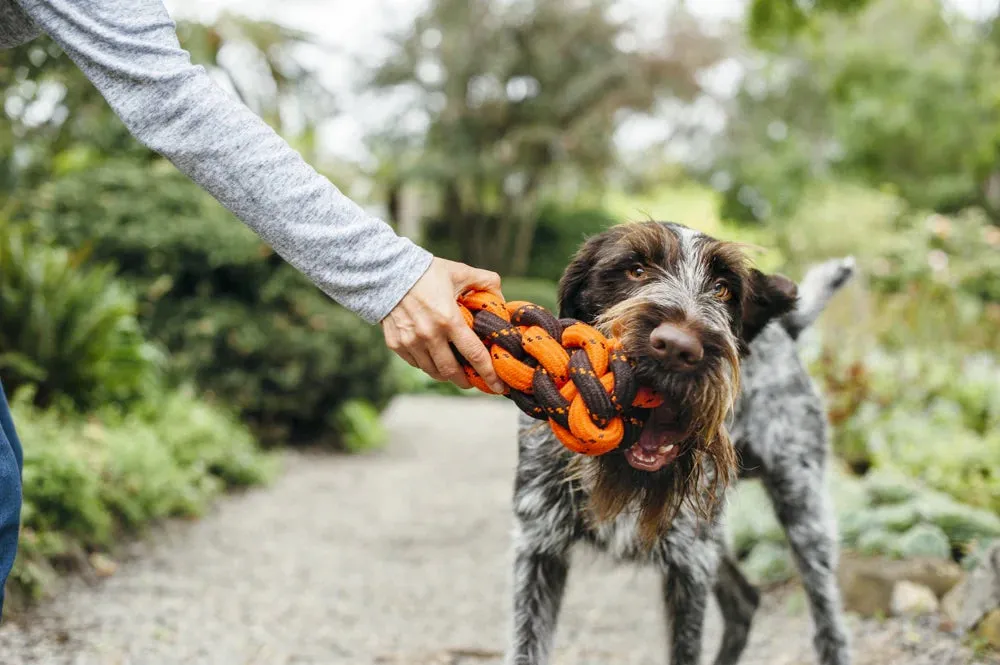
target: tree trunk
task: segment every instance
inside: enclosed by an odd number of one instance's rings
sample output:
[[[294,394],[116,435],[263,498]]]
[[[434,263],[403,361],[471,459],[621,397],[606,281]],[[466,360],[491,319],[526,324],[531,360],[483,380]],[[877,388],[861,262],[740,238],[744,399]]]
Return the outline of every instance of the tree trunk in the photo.
[[[525,188],[524,194],[516,206],[517,210],[515,217],[519,221],[510,262],[510,274],[514,276],[522,276],[528,271],[538,218],[538,213],[536,204],[537,196],[537,180],[533,177]]]

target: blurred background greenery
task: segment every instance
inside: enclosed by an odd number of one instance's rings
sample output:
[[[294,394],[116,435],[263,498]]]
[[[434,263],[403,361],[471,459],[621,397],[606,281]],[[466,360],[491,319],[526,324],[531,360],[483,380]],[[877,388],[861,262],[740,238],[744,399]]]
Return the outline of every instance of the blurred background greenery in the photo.
[[[555,282],[580,240],[613,224],[652,216],[759,246],[758,264],[797,277],[814,261],[853,254],[861,272],[804,343],[804,352],[828,399],[837,464],[838,501],[846,546],[890,556],[931,551],[960,560],[1000,533],[1000,50],[999,14],[937,0],[736,1],[732,18],[705,17],[693,3],[673,3],[659,21],[642,22],[613,0],[428,0],[415,18],[385,39],[380,53],[359,64],[312,32],[236,12],[179,22],[180,40],[219,82],[261,115],[344,191],[441,256],[500,271],[506,295],[555,307]],[[13,584],[28,596],[40,594],[59,571],[78,566],[158,518],[199,515],[220,490],[265,482],[274,470],[274,446],[318,444],[355,452],[381,443],[378,412],[396,393],[452,390],[427,380],[385,351],[379,331],[332,303],[206,194],[137,142],[56,44],[44,38],[0,55],[4,121],[0,126],[0,371],[26,445],[24,538]],[[331,66],[345,60],[359,73],[357,94],[387,109],[378,127],[365,131],[357,160],[330,152],[322,139],[325,122],[345,115],[343,94],[326,84]],[[738,550],[765,580],[782,576],[771,551],[781,532],[754,507],[735,522]],[[767,502],[750,488],[742,505]]]

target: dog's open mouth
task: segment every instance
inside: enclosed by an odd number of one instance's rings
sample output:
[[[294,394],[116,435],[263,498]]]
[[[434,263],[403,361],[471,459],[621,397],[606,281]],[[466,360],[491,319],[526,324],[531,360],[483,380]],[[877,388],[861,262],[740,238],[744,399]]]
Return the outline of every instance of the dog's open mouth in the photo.
[[[627,461],[633,468],[644,471],[653,472],[660,470],[675,460],[680,452],[680,447],[687,434],[687,428],[682,425],[675,410],[666,404],[653,410],[644,427],[637,442],[625,450],[624,454]]]

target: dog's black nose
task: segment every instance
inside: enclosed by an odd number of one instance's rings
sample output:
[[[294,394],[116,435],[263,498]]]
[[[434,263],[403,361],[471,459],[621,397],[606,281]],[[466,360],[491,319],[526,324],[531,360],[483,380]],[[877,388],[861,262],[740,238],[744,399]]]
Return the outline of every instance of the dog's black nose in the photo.
[[[688,329],[672,324],[664,323],[656,327],[650,334],[650,342],[653,356],[661,362],[668,368],[675,371],[691,371],[699,365],[704,356],[704,348],[698,337]]]

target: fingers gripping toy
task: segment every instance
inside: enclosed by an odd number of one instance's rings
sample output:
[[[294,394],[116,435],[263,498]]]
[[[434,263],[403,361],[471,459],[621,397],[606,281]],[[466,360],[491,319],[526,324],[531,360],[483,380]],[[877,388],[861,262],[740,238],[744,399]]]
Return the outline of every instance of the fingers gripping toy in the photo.
[[[458,298],[460,310],[466,322],[489,349],[497,375],[508,387],[504,394],[529,416],[548,422],[557,438],[571,451],[587,455],[603,455],[624,443],[628,445],[637,441],[649,409],[660,405],[663,399],[649,389],[638,386],[634,366],[614,339],[609,339],[591,326],[573,319],[558,319],[545,309],[529,302],[517,301],[506,302],[491,292],[473,291]],[[475,370],[459,355],[470,382],[481,391],[494,394]]]

